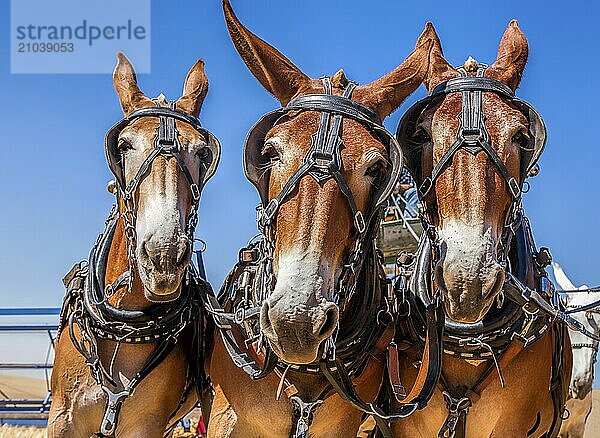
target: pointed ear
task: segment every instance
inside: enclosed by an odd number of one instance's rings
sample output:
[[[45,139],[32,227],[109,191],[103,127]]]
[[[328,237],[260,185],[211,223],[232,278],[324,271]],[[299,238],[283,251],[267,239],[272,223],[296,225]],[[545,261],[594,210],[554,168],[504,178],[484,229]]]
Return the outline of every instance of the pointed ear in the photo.
[[[450,79],[457,77],[460,75],[456,69],[445,59],[439,37],[432,23],[428,22],[424,31],[417,42],[418,45],[422,40],[429,39],[432,41],[432,48],[430,54],[430,64],[425,78],[423,82],[428,92],[430,92],[439,84]]]
[[[227,26],[232,40],[236,49],[251,72],[265,88],[279,100],[282,105],[286,105],[299,91],[310,89],[312,81],[289,60],[276,49],[255,35],[242,25],[235,15],[229,1],[223,0],[223,7]]]
[[[512,20],[508,25],[504,33],[499,46],[496,61],[486,71],[486,76],[500,81],[508,85],[514,92],[519,85],[528,57],[528,43],[526,37],[520,29],[516,20]]]
[[[424,79],[428,70],[430,53],[432,47],[432,43],[430,39],[426,39],[418,44],[416,48],[407,58],[403,63],[394,70],[381,78],[369,84],[357,88],[353,95],[354,99],[370,108],[374,110],[382,120],[398,108],[401,104],[411,93],[415,91]]]
[[[176,107],[197,117],[199,116],[202,105],[208,90],[208,79],[204,67],[204,60],[200,58],[190,70],[186,78],[182,96],[176,101]]]
[[[121,52],[117,52],[117,63],[113,75],[113,80],[114,86],[119,98],[123,112],[127,115],[139,108],[146,106],[150,103],[151,105],[151,100],[145,96],[138,86],[135,71],[131,63],[125,55]]]

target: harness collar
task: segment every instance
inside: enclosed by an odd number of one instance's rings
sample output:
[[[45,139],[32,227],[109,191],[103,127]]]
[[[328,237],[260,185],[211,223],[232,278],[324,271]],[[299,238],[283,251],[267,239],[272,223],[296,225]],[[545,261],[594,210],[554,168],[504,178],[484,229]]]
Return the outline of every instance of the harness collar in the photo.
[[[193,387],[205,388],[208,384],[202,368],[204,349],[204,322],[205,314],[201,305],[201,295],[212,294],[211,286],[200,277],[193,264],[187,269],[181,285],[181,297],[172,303],[152,305],[149,309],[133,311],[115,308],[108,303],[107,288],[102,288],[108,255],[118,218],[118,210],[115,204],[107,220],[105,229],[96,242],[90,254],[89,261],[76,264],[64,280],[67,291],[61,311],[59,336],[66,327],[74,347],[85,360],[92,377],[105,393],[107,400],[98,436],[110,437],[115,433],[120,409],[126,398],[132,395],[139,383],[159,365],[172,351],[184,330],[191,334],[190,343],[192,350],[188,371],[188,382],[179,409]],[[155,348],[134,376],[126,383],[118,383],[112,368],[112,361],[108,367],[102,362],[99,352],[99,339],[106,339],[115,342],[114,356],[122,343],[139,344],[155,344]]]

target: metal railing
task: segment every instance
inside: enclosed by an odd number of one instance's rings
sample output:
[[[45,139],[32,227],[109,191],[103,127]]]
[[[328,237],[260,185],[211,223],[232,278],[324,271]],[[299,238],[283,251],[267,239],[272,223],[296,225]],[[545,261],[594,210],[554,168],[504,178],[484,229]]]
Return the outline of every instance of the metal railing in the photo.
[[[46,387],[46,395],[44,399],[26,398],[10,398],[7,393],[0,388],[0,425],[5,420],[47,420],[51,400],[50,385],[50,377],[52,365],[49,359],[54,348],[55,335],[58,328],[57,324],[42,323],[38,324],[2,323],[0,327],[0,334],[23,333],[47,333],[49,342],[44,362],[0,363],[0,370],[42,370],[44,374]],[[58,316],[61,308],[0,308],[0,317],[45,316]]]

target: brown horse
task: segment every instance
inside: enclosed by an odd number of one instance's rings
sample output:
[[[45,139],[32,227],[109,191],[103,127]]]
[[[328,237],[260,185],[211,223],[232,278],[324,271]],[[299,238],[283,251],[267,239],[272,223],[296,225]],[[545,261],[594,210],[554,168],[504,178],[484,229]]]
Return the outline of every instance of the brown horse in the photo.
[[[556,436],[561,420],[571,367],[569,342],[563,327],[536,314],[535,309],[525,307],[529,314],[503,297],[510,271],[532,289],[538,288],[545,275],[543,257],[535,252],[528,221],[523,216],[520,200],[524,180],[542,151],[545,138],[542,121],[532,107],[512,96],[520,81],[528,57],[528,44],[516,21],[511,21],[502,37],[495,62],[488,69],[470,58],[462,68],[454,68],[445,60],[434,27],[429,24],[423,37],[433,40],[430,64],[424,83],[433,97],[402,120],[398,136],[424,202],[425,220],[431,227],[418,255],[411,288],[417,295],[429,297],[437,290],[443,297],[447,315],[442,378],[427,408],[393,425],[396,436],[419,437],[445,436],[494,437]],[[420,359],[416,343],[402,357],[401,373],[408,383],[415,378],[414,361]],[[478,82],[474,75],[495,80]],[[494,330],[485,330],[496,323]]]
[[[68,278],[69,288],[63,311],[52,377],[52,403],[48,427],[49,437],[89,437],[97,433],[122,437],[162,437],[168,424],[187,412],[198,400],[191,387],[192,363],[197,352],[192,348],[192,336],[199,321],[193,317],[195,311],[190,266],[200,189],[214,171],[220,150],[214,138],[201,128],[197,119],[209,85],[202,60],[198,61],[188,73],[182,97],[170,105],[162,95],[152,101],[138,87],[133,65],[119,52],[113,80],[125,118],[108,133],[106,147],[110,166],[117,179],[117,204],[107,221],[107,230],[94,247],[88,268],[74,269]],[[95,288],[100,290],[100,300],[93,295]]]
[[[263,242],[272,246],[265,258],[272,269],[271,288],[250,310],[257,316],[253,323],[267,348],[276,354],[276,369],[261,380],[252,380],[242,369],[249,358],[258,363],[270,362],[259,354],[253,339],[243,338],[243,326],[251,324],[243,316],[231,331],[241,349],[238,355],[230,353],[233,343],[218,335],[211,360],[210,375],[216,392],[208,432],[210,437],[285,437],[289,436],[344,437],[356,436],[363,414],[330,388],[329,382],[319,370],[319,358],[335,344],[339,356],[352,361],[362,357],[362,368],[352,375],[357,394],[364,399],[373,401],[382,380],[382,353],[386,345],[385,334],[377,332],[372,342],[361,344],[360,336],[383,328],[376,320],[378,309],[360,308],[363,298],[375,293],[371,288],[357,287],[352,298],[336,294],[359,236],[368,254],[374,254],[372,230],[377,221],[379,206],[375,193],[392,185],[400,166],[380,124],[423,80],[428,64],[430,43],[425,41],[395,70],[368,85],[356,86],[348,81],[341,70],[329,79],[312,80],[278,51],[245,28],[236,17],[228,1],[223,1],[226,21],[234,45],[251,72],[265,88],[279,100],[283,108],[264,117],[250,134],[246,144],[245,173],[259,190],[263,204],[262,220]],[[334,155],[339,152],[339,164],[321,149],[318,158],[329,164],[321,168],[309,152],[322,145],[319,126],[341,137],[342,148],[336,137]],[[351,327],[363,327],[353,340],[361,350],[347,357],[342,350],[354,347],[339,341]],[[366,264],[377,284],[385,279],[378,259],[372,258]],[[221,300],[234,306],[239,303],[228,297],[230,290],[226,281]],[[334,101],[340,106],[331,110],[331,118],[320,109]],[[246,254],[250,260],[257,249],[241,252],[243,270]],[[276,399],[279,385],[286,396]],[[299,408],[303,402],[312,406],[315,410]],[[354,119],[348,115],[351,107],[357,111]],[[244,282],[244,276],[238,276],[235,285]],[[236,366],[229,355],[243,362]],[[301,106],[310,100],[311,107]],[[316,371],[307,371],[312,364]]]

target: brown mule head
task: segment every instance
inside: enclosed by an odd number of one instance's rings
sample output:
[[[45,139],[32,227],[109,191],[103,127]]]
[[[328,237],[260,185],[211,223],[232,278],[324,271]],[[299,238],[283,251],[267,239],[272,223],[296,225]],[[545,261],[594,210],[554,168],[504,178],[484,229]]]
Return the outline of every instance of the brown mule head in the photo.
[[[498,248],[512,201],[506,181],[486,153],[480,152],[474,155],[461,148],[445,167],[425,201],[436,206],[435,223],[440,241],[441,255],[434,269],[436,284],[446,296],[447,315],[455,321],[470,323],[478,321],[485,315],[503,285],[505,273],[498,261]],[[523,114],[494,93],[484,91],[482,108],[486,118],[485,123],[490,135],[490,143],[512,176],[520,183],[521,148],[529,137],[528,120]],[[440,104],[424,112],[420,118],[415,136],[422,136],[425,142],[421,158],[423,175],[428,175],[457,138],[462,102],[461,92],[446,95]],[[496,61],[485,72],[484,76],[503,82],[514,91],[518,85],[527,60],[528,44],[516,21],[512,20],[508,26],[501,40]],[[435,29],[430,25],[425,33],[434,41],[429,68],[424,84],[430,93],[438,84],[461,75],[445,60]],[[469,71],[478,64],[471,57],[465,64],[465,70]]]
[[[310,363],[316,359],[321,342],[332,334],[339,322],[339,309],[330,299],[336,281],[354,243],[353,222],[348,204],[335,181],[330,179],[320,184],[310,177],[300,179],[296,190],[286,198],[277,213],[274,225],[275,243],[273,267],[277,280],[273,292],[263,304],[261,315],[261,327],[278,356],[291,363]],[[309,78],[281,53],[245,28],[234,14],[229,2],[225,0],[223,4],[227,25],[235,47],[250,70],[260,83],[284,105],[296,96],[308,94],[323,94],[322,81]],[[316,112],[305,111],[297,114],[289,114],[277,123],[266,135],[262,153],[269,157],[269,200],[278,196],[285,184],[301,165],[311,145],[311,136],[317,131],[320,115]],[[343,125],[343,175],[354,197],[359,210],[365,211],[370,203],[374,185],[388,165],[387,148],[360,123],[345,118]],[[381,119],[389,115],[417,88],[425,76],[431,44],[428,40],[420,45],[403,64],[387,75],[372,83],[355,89],[352,99],[376,112]],[[341,95],[348,82],[341,70],[332,77],[333,94]]]
[[[186,225],[193,200],[190,190],[190,184],[174,159],[167,160],[159,155],[153,162],[146,175],[142,177],[134,197],[136,224],[136,248],[137,270],[143,284],[146,298],[151,301],[171,301],[178,298],[183,274],[190,261],[192,244],[186,234]],[[119,133],[118,147],[122,155],[122,165],[125,170],[125,179],[128,184],[153,149],[159,123],[156,117],[143,117],[132,122]],[[123,111],[126,116],[139,109],[158,105],[169,106],[163,95],[154,101],[145,96],[138,87],[134,68],[125,55],[119,52],[113,80]],[[186,79],[182,96],[176,103],[176,108],[197,117],[208,88],[208,82],[204,69],[204,61],[200,60],[191,68]],[[181,155],[191,174],[198,175],[201,163],[198,155],[207,142],[203,135],[184,122],[176,121],[176,127],[182,147]]]

